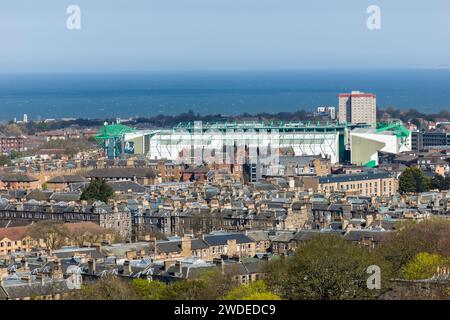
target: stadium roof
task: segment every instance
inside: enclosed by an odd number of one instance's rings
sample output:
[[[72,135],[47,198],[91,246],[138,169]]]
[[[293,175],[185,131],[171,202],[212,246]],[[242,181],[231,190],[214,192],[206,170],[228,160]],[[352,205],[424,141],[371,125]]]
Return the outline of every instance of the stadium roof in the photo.
[[[126,133],[135,132],[135,129],[132,128],[124,125],[118,124],[109,124],[111,125],[106,125],[100,129],[99,133],[95,136],[95,139],[100,140],[110,139],[115,138],[120,138]]]

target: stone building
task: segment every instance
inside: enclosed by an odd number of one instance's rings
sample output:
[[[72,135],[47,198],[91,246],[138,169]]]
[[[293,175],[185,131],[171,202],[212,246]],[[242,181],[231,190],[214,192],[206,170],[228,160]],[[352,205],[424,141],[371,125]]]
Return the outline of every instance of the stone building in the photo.
[[[27,227],[10,227],[6,228],[0,228],[0,255],[4,255],[16,253],[24,253],[29,252],[35,247],[37,242],[30,237],[27,233]]]
[[[28,175],[18,173],[16,174],[12,173],[10,174],[6,174],[0,177],[0,187],[3,189],[25,189],[29,190],[41,188],[40,182],[38,178]]]
[[[398,191],[398,180],[388,172],[384,171],[368,171],[366,172],[342,175],[332,175],[321,177],[304,177],[303,180],[305,189],[310,189],[316,192],[345,192],[348,194],[352,194],[366,196],[390,196],[395,195]]]

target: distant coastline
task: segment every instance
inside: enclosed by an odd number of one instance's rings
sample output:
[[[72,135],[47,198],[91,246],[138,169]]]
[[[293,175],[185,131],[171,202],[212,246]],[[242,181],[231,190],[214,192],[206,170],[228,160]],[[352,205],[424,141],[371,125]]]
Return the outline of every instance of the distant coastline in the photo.
[[[243,113],[239,115],[227,115],[217,114],[201,115],[190,111],[176,115],[159,115],[152,117],[114,118],[82,119],[84,118],[60,120],[62,119],[52,119],[48,121],[31,121],[27,123],[17,122],[24,132],[31,134],[51,130],[58,130],[68,128],[89,128],[102,126],[106,123],[114,123],[118,122],[130,126],[143,129],[154,128],[168,128],[173,127],[182,122],[191,122],[195,121],[210,122],[231,122],[254,121],[303,121],[301,122],[333,121],[327,118],[305,110],[300,110],[293,112],[263,113],[252,114],[248,113]],[[450,110],[442,110],[436,113],[423,113],[414,109],[402,110],[391,108],[377,110],[377,115],[378,121],[384,121],[387,119],[398,119],[404,122],[417,122],[417,119],[436,122],[450,122]],[[7,124],[3,121],[3,125]]]
[[[151,72],[70,73],[58,73],[0,74],[0,120],[9,121],[15,118],[20,119],[27,113],[29,120],[72,118],[93,119],[151,117],[162,115],[176,116],[190,110],[201,115],[218,114],[235,116],[246,112],[250,114],[267,113],[276,113],[282,110],[293,112],[299,110],[314,111],[317,106],[336,106],[338,93],[358,90],[376,94],[378,107],[382,109],[392,107],[403,110],[416,109],[424,113],[435,113],[439,110],[450,110],[450,68],[437,68],[420,70],[337,70],[271,71]]]

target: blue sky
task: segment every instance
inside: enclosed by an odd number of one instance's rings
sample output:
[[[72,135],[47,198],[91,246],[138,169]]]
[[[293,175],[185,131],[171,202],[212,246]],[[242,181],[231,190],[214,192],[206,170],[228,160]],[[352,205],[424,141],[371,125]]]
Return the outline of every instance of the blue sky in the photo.
[[[450,0],[423,1],[419,0],[309,0],[68,0],[2,0],[0,4],[0,72],[53,71],[163,70],[228,70],[346,68],[432,68],[442,65],[450,65]],[[69,32],[66,27],[66,8],[72,4],[79,5],[82,13],[82,30]],[[367,7],[373,4],[380,6],[382,15],[382,31],[369,31],[366,27]]]

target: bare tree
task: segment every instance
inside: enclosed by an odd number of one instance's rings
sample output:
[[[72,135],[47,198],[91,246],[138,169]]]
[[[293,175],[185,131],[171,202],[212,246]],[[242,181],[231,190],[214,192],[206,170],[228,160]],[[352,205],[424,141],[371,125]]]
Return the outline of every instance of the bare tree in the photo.
[[[42,239],[48,249],[53,250],[60,248],[66,244],[66,239],[70,237],[70,233],[66,226],[62,223],[51,221],[41,221],[31,225],[27,230],[27,234],[32,238],[38,241]]]

